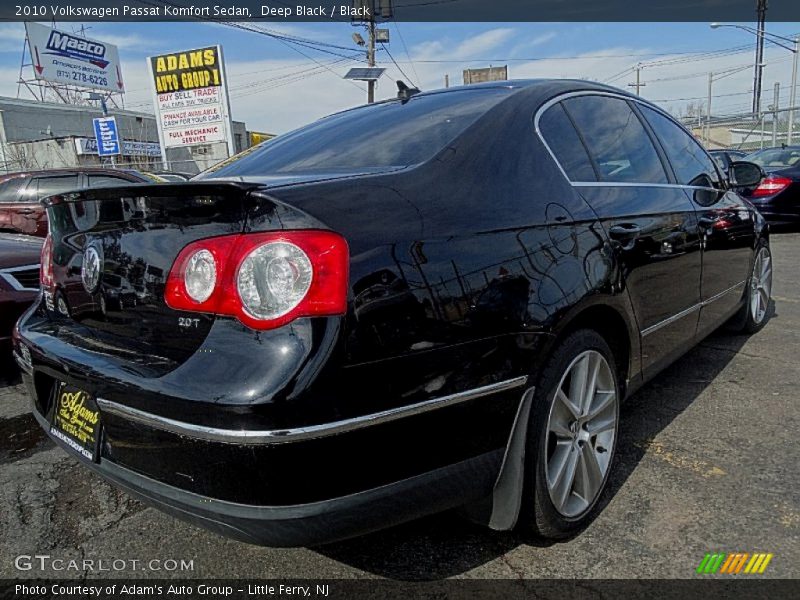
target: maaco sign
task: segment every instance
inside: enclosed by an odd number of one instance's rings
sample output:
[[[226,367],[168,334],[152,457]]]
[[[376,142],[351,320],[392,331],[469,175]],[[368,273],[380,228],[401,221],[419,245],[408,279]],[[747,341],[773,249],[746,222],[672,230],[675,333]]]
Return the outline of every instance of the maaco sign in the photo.
[[[26,22],[26,29],[35,78],[57,84],[71,85],[120,93],[124,91],[118,51],[114,45],[51,28],[32,22]]]

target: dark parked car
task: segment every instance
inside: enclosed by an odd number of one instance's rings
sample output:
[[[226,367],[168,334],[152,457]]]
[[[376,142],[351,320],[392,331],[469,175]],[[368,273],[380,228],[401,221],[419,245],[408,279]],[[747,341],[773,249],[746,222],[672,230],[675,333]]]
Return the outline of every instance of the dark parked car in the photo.
[[[166,171],[156,171],[152,172],[148,172],[147,174],[155,177],[165,182],[181,182],[188,181],[191,176],[182,173]]]
[[[747,156],[746,160],[760,165],[768,174],[757,187],[746,189],[744,194],[758,209],[769,222],[776,226],[800,226],[800,146],[788,146],[779,148],[770,148],[758,151]]]
[[[608,477],[618,437],[620,401],[729,319],[751,333],[767,320],[772,274],[766,224],[752,205],[735,194],[705,150],[666,112],[627,93],[585,81],[540,81],[495,83],[412,95],[335,114],[272,141],[191,183],[87,191],[47,199],[51,228],[43,260],[44,297],[20,322],[17,352],[31,355],[24,377],[39,423],[60,445],[97,473],[162,509],[234,538],[271,545],[314,544],[350,536],[456,506],[470,505],[471,514],[499,531],[519,525],[549,539],[572,535],[591,520]],[[739,184],[756,185],[762,170],[741,162],[734,169]],[[81,311],[55,311],[46,300],[59,292]]]
[[[708,152],[716,162],[722,171],[727,174],[730,166],[732,162],[743,160],[748,153],[746,151],[730,149],[715,149]]]
[[[34,301],[39,292],[39,263],[43,240],[39,238],[16,234],[0,233],[0,362],[8,362],[10,357],[12,329],[17,320]]]
[[[86,187],[93,188],[153,181],[135,170],[95,168],[78,168],[32,171],[0,175],[0,231],[10,231],[43,237],[47,235],[47,220],[44,208],[40,203],[41,198],[55,194]]]

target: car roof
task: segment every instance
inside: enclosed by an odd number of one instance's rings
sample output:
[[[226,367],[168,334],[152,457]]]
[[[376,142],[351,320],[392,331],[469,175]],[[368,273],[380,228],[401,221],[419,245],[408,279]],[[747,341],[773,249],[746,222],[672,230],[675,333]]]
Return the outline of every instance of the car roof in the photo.
[[[71,173],[110,174],[121,174],[135,177],[140,176],[139,172],[134,169],[122,169],[99,167],[70,167],[65,168],[43,169],[35,169],[8,173],[0,175],[0,179],[8,179],[17,177],[36,176],[46,174],[67,174]]]
[[[750,153],[763,152],[761,151],[774,150],[797,151],[800,151],[800,145],[790,145],[788,146],[778,146],[768,147],[761,149],[751,151]]]
[[[410,98],[429,97],[435,95],[456,94],[470,91],[492,89],[506,89],[510,91],[509,96],[519,95],[524,96],[533,95],[545,97],[558,95],[572,91],[603,91],[632,98],[654,107],[660,111],[665,112],[661,108],[627,91],[600,83],[581,79],[517,79],[488,82],[422,91],[413,94]],[[370,106],[369,104],[362,104],[326,116],[340,115]],[[389,98],[372,104],[386,104],[402,101],[398,98]]]

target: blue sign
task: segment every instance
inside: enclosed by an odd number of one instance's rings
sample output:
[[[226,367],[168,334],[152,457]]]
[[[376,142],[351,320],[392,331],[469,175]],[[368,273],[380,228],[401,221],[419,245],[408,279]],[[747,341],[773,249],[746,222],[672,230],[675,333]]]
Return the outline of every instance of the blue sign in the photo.
[[[118,155],[121,153],[121,146],[118,134],[116,122],[114,117],[93,118],[94,131],[97,143],[97,153],[100,157]]]

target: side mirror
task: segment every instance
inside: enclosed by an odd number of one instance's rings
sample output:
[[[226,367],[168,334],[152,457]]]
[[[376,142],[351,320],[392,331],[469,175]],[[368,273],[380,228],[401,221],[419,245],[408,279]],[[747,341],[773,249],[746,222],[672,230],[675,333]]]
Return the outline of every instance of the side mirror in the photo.
[[[734,161],[729,165],[728,173],[730,185],[735,188],[747,188],[756,187],[765,175],[761,167],[754,163],[746,161]]]

